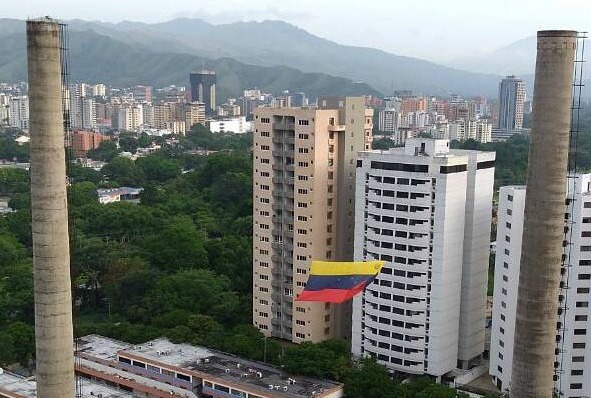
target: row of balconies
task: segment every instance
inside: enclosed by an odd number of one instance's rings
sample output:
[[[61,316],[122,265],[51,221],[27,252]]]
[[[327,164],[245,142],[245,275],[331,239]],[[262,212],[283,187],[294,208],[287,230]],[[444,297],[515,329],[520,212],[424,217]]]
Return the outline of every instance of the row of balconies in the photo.
[[[289,144],[293,145],[295,142],[295,138],[293,137],[287,137],[280,134],[274,134],[272,138],[272,142],[275,144]]]

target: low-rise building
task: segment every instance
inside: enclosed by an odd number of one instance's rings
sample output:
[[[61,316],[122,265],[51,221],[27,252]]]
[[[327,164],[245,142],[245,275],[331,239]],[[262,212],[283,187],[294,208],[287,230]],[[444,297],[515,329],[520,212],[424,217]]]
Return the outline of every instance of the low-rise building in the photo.
[[[97,192],[99,200],[99,203],[104,204],[123,201],[135,203],[139,203],[141,193],[144,188],[119,187],[121,188],[98,189]]]
[[[197,346],[173,343],[163,338],[153,340],[142,344],[134,345],[96,335],[89,335],[79,339],[77,355],[79,364],[77,370],[80,375],[133,392],[134,396],[151,397],[231,397],[254,398],[337,398],[343,397],[343,387],[339,383],[290,375],[274,367]]]
[[[3,371],[0,375],[0,398],[37,398],[37,392],[35,379],[30,377],[25,377],[12,373]],[[104,383],[85,378],[79,385],[80,397],[116,398],[132,398],[136,396],[131,392],[110,386]]]

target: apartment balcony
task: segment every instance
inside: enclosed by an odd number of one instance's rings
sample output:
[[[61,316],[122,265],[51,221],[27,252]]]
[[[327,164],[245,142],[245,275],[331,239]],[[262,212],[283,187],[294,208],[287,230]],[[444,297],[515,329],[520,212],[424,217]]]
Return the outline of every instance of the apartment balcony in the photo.
[[[277,303],[281,302],[282,298],[282,295],[280,293],[274,292],[271,295],[273,302]]]
[[[295,128],[295,122],[285,121],[278,121],[280,122],[275,122],[272,124],[272,128],[275,130],[294,130]]]
[[[272,182],[276,184],[282,184],[286,181],[285,180],[283,176],[276,176],[272,178]]]
[[[289,156],[293,154],[293,152],[289,152],[284,150],[273,150],[272,152],[272,156],[277,157],[284,157]]]
[[[278,163],[274,163],[272,166],[272,170],[277,171],[284,171],[286,165]]]
[[[329,125],[328,128],[329,131],[334,132],[345,131],[345,125]]]
[[[282,324],[282,320],[279,318],[272,318],[271,320],[271,324],[274,326],[280,327]]]
[[[287,189],[283,191],[283,196],[289,198],[293,199],[294,197],[294,191],[291,189]]]
[[[282,250],[284,247],[284,243],[282,242],[272,242],[271,245],[274,250]]]

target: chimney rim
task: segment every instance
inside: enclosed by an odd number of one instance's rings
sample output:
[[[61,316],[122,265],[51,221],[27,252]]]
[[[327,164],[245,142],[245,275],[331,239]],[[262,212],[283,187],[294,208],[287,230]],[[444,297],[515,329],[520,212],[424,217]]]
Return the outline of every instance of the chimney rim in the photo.
[[[537,37],[578,37],[579,33],[578,31],[572,30],[541,30],[537,32]]]

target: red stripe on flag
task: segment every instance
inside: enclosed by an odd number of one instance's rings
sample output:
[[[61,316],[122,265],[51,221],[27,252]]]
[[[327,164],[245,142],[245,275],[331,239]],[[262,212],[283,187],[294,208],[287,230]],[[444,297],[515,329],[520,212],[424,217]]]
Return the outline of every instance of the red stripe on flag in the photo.
[[[367,282],[365,281],[349,289],[327,289],[312,291],[308,291],[304,290],[296,299],[296,301],[312,301],[330,303],[342,303],[350,300],[365,289]]]

